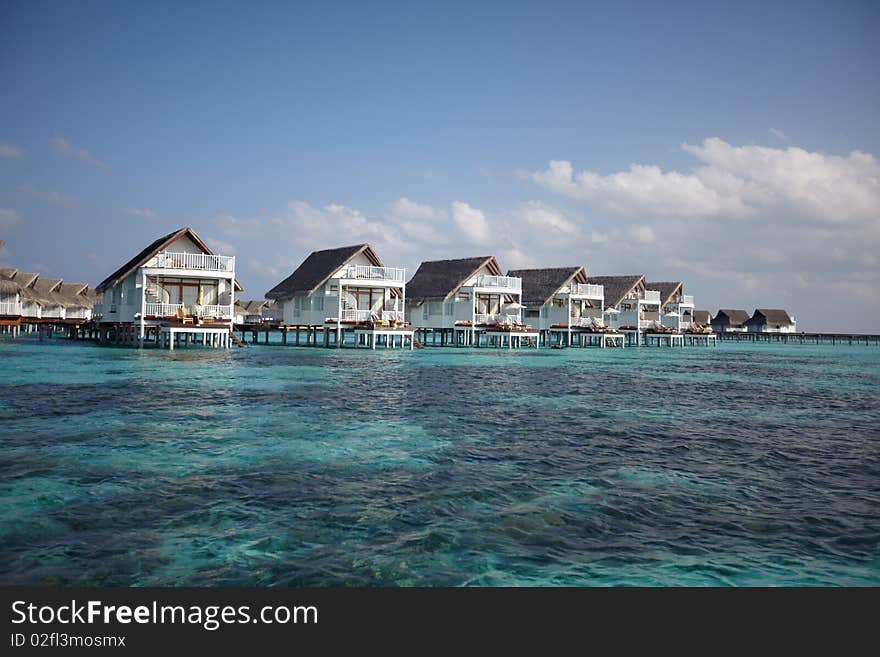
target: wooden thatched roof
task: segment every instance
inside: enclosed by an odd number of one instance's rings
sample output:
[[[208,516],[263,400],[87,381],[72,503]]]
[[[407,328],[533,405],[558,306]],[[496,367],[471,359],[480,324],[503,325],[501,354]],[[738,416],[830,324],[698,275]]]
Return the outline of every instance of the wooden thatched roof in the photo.
[[[494,256],[481,256],[467,258],[444,260],[428,261],[422,262],[413,277],[407,284],[407,297],[418,304],[428,301],[440,301],[448,299],[456,293],[468,279],[474,276],[480,269],[487,267],[492,275],[502,275],[502,271]]]
[[[236,300],[235,305],[238,312],[250,315],[259,315],[262,309],[268,306],[269,302],[266,300]]]
[[[9,267],[0,268],[0,277],[12,279],[18,271],[16,268]]]
[[[102,293],[125,278],[133,271],[142,266],[159,252],[165,249],[178,239],[185,235],[206,254],[215,255],[203,240],[189,227],[185,227],[163,236],[155,240],[136,255],[111,274],[95,288]],[[234,284],[236,289],[240,291],[243,289],[237,280]]]
[[[93,306],[94,302],[93,298],[88,295],[89,285],[82,283],[62,283],[56,292],[56,297],[59,298],[66,307],[76,307],[89,308]]]
[[[13,280],[21,286],[26,287],[30,286],[39,278],[39,274],[30,272],[24,272],[18,271],[14,277]]]
[[[748,326],[755,325],[769,325],[782,326],[795,324],[794,321],[786,310],[780,309],[756,309],[754,314],[743,323]]]
[[[750,317],[747,311],[740,309],[719,309],[712,321],[712,323],[721,324],[725,323],[724,321],[726,318],[728,326],[738,327],[743,325]]]
[[[697,323],[705,326],[711,323],[711,315],[710,311],[704,310],[693,310],[692,315],[693,321]]]
[[[286,278],[265,294],[268,299],[284,299],[299,295],[309,295],[326,282],[338,270],[357,256],[362,253],[376,266],[384,266],[381,260],[369,243],[315,251],[310,254],[291,275]]]
[[[541,306],[548,302],[561,288],[573,282],[584,283],[587,279],[583,266],[569,267],[514,270],[508,271],[507,276],[522,278],[522,303],[531,306]]]
[[[0,293],[7,294],[16,294],[19,292],[20,286],[12,280],[8,278],[4,277],[0,277]]]
[[[682,294],[683,286],[683,282],[658,282],[654,281],[650,282],[645,281],[645,288],[648,290],[655,290],[660,292],[661,306],[671,303],[678,295]]]
[[[600,276],[592,276],[588,277],[586,282],[592,284],[604,285],[604,303],[606,308],[615,307],[635,288],[641,283],[644,283],[644,274],[638,275]]]

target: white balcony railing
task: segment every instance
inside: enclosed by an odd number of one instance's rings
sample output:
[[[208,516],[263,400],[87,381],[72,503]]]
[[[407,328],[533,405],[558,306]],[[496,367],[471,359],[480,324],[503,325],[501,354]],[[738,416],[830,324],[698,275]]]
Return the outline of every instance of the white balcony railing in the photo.
[[[487,275],[484,274],[477,277],[474,287],[481,288],[499,288],[509,290],[512,292],[519,292],[521,289],[521,283],[522,279],[518,277],[514,277]]]
[[[598,318],[586,317],[571,317],[569,323],[570,327],[590,327],[595,326],[597,322],[601,322]]]
[[[646,290],[639,293],[638,298],[641,301],[645,303],[656,304],[660,304],[660,292],[655,290]]]
[[[681,306],[694,306],[694,295],[680,295],[677,302]]]
[[[570,295],[584,296],[589,298],[602,299],[604,298],[604,286],[595,284],[574,283],[570,287],[571,290]]]
[[[368,280],[375,281],[398,283],[403,283],[405,280],[405,268],[400,268],[360,265],[350,265],[344,269],[339,278],[348,279],[354,279],[364,281]]]
[[[516,324],[520,322],[520,318],[519,315],[511,314],[487,314],[479,313],[475,315],[474,323],[478,325],[505,324]]]
[[[639,328],[644,329],[651,328],[655,326],[656,320],[652,320],[640,319],[639,322]]]
[[[184,309],[187,315],[201,318],[208,317],[212,317],[220,319],[228,319],[232,318],[232,307],[229,305],[196,305],[188,308],[183,304],[173,304],[149,302],[145,304],[145,316],[152,317],[176,317],[179,310]]]
[[[261,309],[260,314],[261,318],[264,320],[274,321],[277,320],[279,321],[283,319],[283,312],[278,308],[265,308]]]
[[[227,272],[235,272],[235,256],[229,256],[202,254],[169,252],[163,251],[157,254],[155,267],[163,269],[176,269]]]
[[[7,316],[19,316],[21,313],[21,304],[18,302],[0,302],[0,315]]]
[[[386,310],[378,311],[351,309],[344,309],[342,312],[342,321],[352,321],[363,322],[380,320],[389,321],[404,321],[404,315],[403,311]]]
[[[177,311],[184,308],[184,304],[174,304],[149,302],[145,304],[145,316],[166,317],[171,317],[176,316]]]
[[[90,319],[92,310],[88,308],[82,307],[72,307],[66,309],[65,318],[68,319]]]
[[[195,305],[192,310],[194,315],[200,318],[211,317],[219,319],[231,319],[234,311],[230,305]]]

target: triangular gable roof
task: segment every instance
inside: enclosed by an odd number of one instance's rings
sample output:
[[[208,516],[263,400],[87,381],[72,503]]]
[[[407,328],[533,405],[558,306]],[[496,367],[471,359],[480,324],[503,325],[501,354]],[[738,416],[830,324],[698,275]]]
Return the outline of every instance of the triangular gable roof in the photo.
[[[269,303],[267,300],[236,300],[235,305],[238,306],[241,311],[248,314],[259,314],[262,309],[266,307]]]
[[[80,283],[62,283],[56,292],[56,297],[60,299],[66,307],[76,307],[91,308],[94,302],[93,298],[87,294],[89,289],[88,284]]]
[[[786,310],[780,309],[756,309],[752,317],[744,322],[747,325],[761,324],[784,325],[790,325],[795,323]]]
[[[627,294],[644,281],[645,276],[642,274],[638,275],[602,276],[592,276],[587,279],[586,283],[604,285],[604,299],[606,308],[617,306],[624,298]]]
[[[583,266],[569,267],[530,269],[514,270],[508,271],[507,276],[522,278],[522,304],[543,306],[564,286],[572,282],[586,282],[586,276]]]
[[[8,278],[13,279],[18,271],[16,268],[9,267],[0,268],[0,277]]]
[[[376,266],[384,266],[381,260],[369,243],[357,245],[314,251],[307,257],[293,273],[265,294],[270,299],[288,298],[302,294],[309,295],[326,282],[338,270],[362,252]]]
[[[729,325],[734,327],[743,325],[750,317],[747,311],[740,309],[719,309],[718,313],[715,316],[712,321],[714,323],[721,323],[717,321],[722,316],[727,317]]]
[[[13,280],[23,287],[29,287],[39,278],[39,274],[37,273],[24,272],[18,271],[14,277]]]
[[[0,277],[0,293],[9,294],[16,294],[20,292],[20,286],[12,280],[8,278],[4,277]]]
[[[203,240],[189,227],[184,227],[157,239],[147,246],[140,252],[116,270],[95,288],[99,292],[103,292],[125,278],[133,271],[142,266],[159,252],[165,249],[178,239],[187,235],[205,254],[215,255]],[[236,279],[235,287],[239,292],[243,289]]]
[[[422,262],[413,277],[407,284],[407,294],[410,299],[418,303],[445,300],[457,293],[464,283],[481,269],[486,266],[493,275],[502,275],[502,270],[494,256],[481,256],[467,258],[444,260],[428,261]]]
[[[645,286],[647,290],[655,290],[660,292],[661,306],[671,303],[672,301],[677,295],[682,293],[683,286],[683,282],[649,282],[645,281]]]
[[[62,298],[56,293],[62,282],[62,279],[36,278],[30,285],[22,289],[22,296],[28,299],[39,302],[42,306],[64,306],[66,305]]]

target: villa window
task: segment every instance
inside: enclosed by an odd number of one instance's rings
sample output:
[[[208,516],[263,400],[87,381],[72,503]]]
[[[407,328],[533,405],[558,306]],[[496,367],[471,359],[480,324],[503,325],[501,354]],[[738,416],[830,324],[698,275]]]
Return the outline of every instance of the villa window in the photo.
[[[445,302],[444,305],[444,315],[452,315],[453,313],[453,302]]]
[[[429,317],[429,307],[427,303],[424,303],[422,309],[422,316],[423,320],[427,320]]]
[[[469,292],[460,292],[458,296],[458,300],[463,301],[469,301],[471,297]]]

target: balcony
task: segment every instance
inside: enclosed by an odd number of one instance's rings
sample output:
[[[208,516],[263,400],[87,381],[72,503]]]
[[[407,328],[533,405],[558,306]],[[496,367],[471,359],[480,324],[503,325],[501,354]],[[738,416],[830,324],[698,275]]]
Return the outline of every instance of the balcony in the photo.
[[[344,309],[342,312],[342,321],[353,322],[362,322],[383,320],[386,321],[396,321],[400,322],[404,321],[404,311],[384,310],[378,311],[351,309]]]
[[[570,295],[594,299],[604,299],[604,285],[575,283],[570,286]]]
[[[351,280],[355,280],[359,282],[371,282],[401,284],[405,283],[405,268],[400,268],[358,265],[350,265],[342,270],[339,275],[339,279]]]
[[[193,316],[201,318],[210,317],[221,319],[232,319],[232,307],[228,305],[198,305],[188,308],[183,304],[151,303],[145,303],[145,316],[150,317],[176,317],[179,310],[184,310],[188,316]]]
[[[490,275],[479,275],[473,287],[477,288],[497,289],[512,293],[519,293],[521,290],[521,283],[522,279],[517,277],[498,276]]]
[[[183,270],[213,272],[234,273],[235,267],[235,256],[229,256],[202,254],[170,252],[162,251],[157,254],[156,263],[153,268],[169,270]]]
[[[18,302],[0,302],[0,316],[19,316],[21,313],[21,304]]]
[[[694,295],[680,295],[676,301],[677,305],[687,307],[694,307]]]
[[[660,292],[655,290],[646,290],[639,293],[637,299],[643,303],[650,304],[660,304]]]
[[[520,323],[520,319],[519,315],[503,314],[485,314],[479,313],[475,315],[474,320],[475,325],[488,325],[495,324],[510,325]]]

